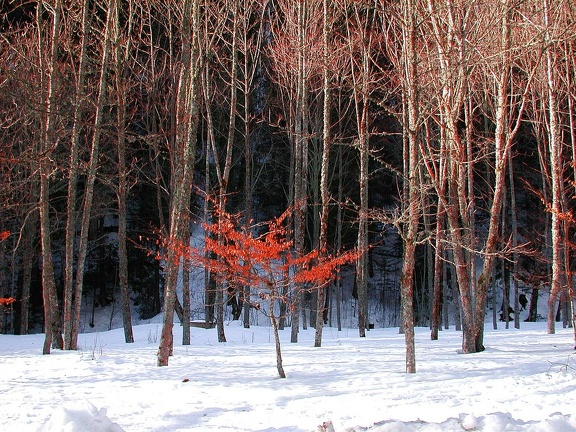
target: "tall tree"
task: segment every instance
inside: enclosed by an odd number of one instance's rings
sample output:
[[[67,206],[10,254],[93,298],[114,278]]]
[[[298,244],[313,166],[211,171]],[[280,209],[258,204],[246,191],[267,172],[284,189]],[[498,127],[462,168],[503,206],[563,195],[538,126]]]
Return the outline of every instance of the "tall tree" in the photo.
[[[72,343],[74,279],[74,268],[76,237],[77,202],[79,169],[80,137],[82,125],[88,58],[88,42],[91,11],[87,0],[80,5],[81,26],[80,31],[81,37],[79,57],[77,61],[78,65],[77,79],[75,93],[72,134],[69,150],[69,165],[65,235],[64,293],[63,312],[63,318],[64,342],[66,349],[71,349],[76,344]]]
[[[506,172],[508,168],[511,149],[522,121],[531,77],[524,83],[525,87],[520,87],[520,97],[514,98],[511,94],[517,94],[510,87],[512,69],[514,62],[512,55],[512,15],[515,11],[514,1],[506,1],[501,4],[500,17],[500,40],[498,58],[493,74],[496,82],[495,103],[496,107],[494,121],[495,125],[494,148],[494,179],[488,232],[484,247],[484,263],[482,272],[479,277],[476,298],[475,321],[474,326],[475,352],[484,350],[483,339],[484,320],[490,281],[494,266],[494,262],[499,245],[503,201],[506,199]],[[510,107],[510,101],[516,104]]]
[[[547,103],[547,135],[552,195],[552,199],[549,210],[551,215],[551,233],[552,255],[551,260],[552,272],[550,284],[550,293],[548,303],[548,333],[555,333],[555,316],[557,299],[562,289],[565,272],[563,265],[563,243],[562,215],[563,211],[563,166],[562,145],[560,121],[560,110],[558,98],[559,86],[557,74],[557,65],[558,55],[556,50],[557,42],[555,38],[554,25],[563,2],[553,4],[547,0],[542,0],[542,20],[544,25],[543,44],[546,59],[545,68],[545,76]]]
[[[436,193],[445,192],[444,196],[438,196],[444,200],[447,217],[463,311],[463,352],[474,352],[473,323],[473,294],[471,288],[471,278],[469,262],[473,262],[467,249],[473,229],[470,225],[470,219],[467,205],[473,192],[468,190],[468,173],[469,165],[461,130],[458,126],[460,113],[463,107],[469,74],[470,49],[466,44],[466,36],[468,35],[471,4],[465,5],[461,1],[457,4],[450,2],[435,2],[428,0],[428,10],[435,48],[437,52],[437,64],[439,75],[438,101],[439,119],[441,131],[440,145],[451,156],[449,160],[448,180],[444,189],[444,179],[436,178]]]
[[[408,154],[403,156],[407,161],[408,170],[405,174],[408,184],[407,226],[404,238],[404,257],[401,277],[402,325],[404,330],[406,347],[406,373],[416,373],[416,367],[414,333],[414,310],[413,306],[414,288],[415,255],[418,242],[421,199],[419,148],[420,131],[419,103],[418,60],[416,42],[418,19],[415,1],[409,0],[402,4],[400,15],[400,21],[405,24],[402,28],[402,40],[403,52],[401,65],[403,89],[404,108],[407,112],[407,122],[404,126],[407,131],[408,142],[407,144]]]
[[[98,87],[98,94],[96,103],[92,137],[82,209],[82,213],[76,270],[76,277],[73,308],[74,310],[68,349],[77,349],[79,326],[81,318],[81,306],[83,290],[85,265],[88,251],[88,237],[92,215],[92,208],[95,184],[99,166],[100,150],[105,106],[107,102],[108,75],[109,63],[112,47],[112,30],[114,22],[113,16],[117,0],[108,0],[106,4],[106,18]]]
[[[216,164],[216,171],[219,189],[219,198],[218,207],[221,211],[225,211],[231,171],[232,167],[234,145],[236,130],[236,120],[238,108],[238,52],[239,26],[241,17],[239,0],[230,0],[229,2],[225,2],[222,7],[226,11],[230,17],[230,25],[224,28],[228,30],[222,33],[231,40],[223,42],[229,44],[229,57],[225,63],[229,65],[229,69],[225,72],[228,78],[228,85],[229,93],[228,100],[229,106],[227,132],[223,166],[220,169],[218,154],[215,144],[215,140],[212,140],[214,157]],[[217,325],[219,342],[226,342],[224,330],[224,288],[221,282],[216,291]],[[215,16],[220,17],[220,11],[216,11]],[[238,289],[236,286],[231,289]],[[219,220],[219,225],[223,222]]]
[[[45,339],[43,347],[43,354],[50,354],[51,347],[63,349],[63,341],[60,329],[60,316],[55,282],[51,241],[50,205],[50,180],[54,171],[50,157],[56,146],[57,142],[55,132],[56,114],[55,89],[57,78],[57,65],[59,54],[59,39],[61,28],[61,21],[62,5],[60,0],[56,0],[51,10],[52,16],[50,38],[45,35],[44,15],[45,11],[44,1],[40,0],[37,5],[36,16],[36,23],[38,34],[39,63],[42,105],[41,112],[41,136],[37,154],[40,188],[38,199],[40,222],[40,232],[42,267],[42,275]],[[44,44],[47,40],[49,48],[49,55],[44,54]]]
[[[194,167],[196,144],[196,137],[199,121],[199,78],[202,68],[203,55],[200,50],[201,29],[200,0],[185,0],[182,6],[182,20],[181,24],[182,42],[181,66],[178,84],[176,110],[176,136],[170,153],[171,161],[171,188],[169,222],[169,237],[171,242],[185,242],[184,234],[190,231],[183,226],[190,223],[189,210]],[[180,257],[170,247],[166,256],[166,283],[164,297],[163,323],[160,343],[157,356],[158,360],[158,366],[167,366],[173,347],[173,325],[178,275],[180,264]]]
[[[127,98],[128,84],[126,67],[128,63],[131,49],[130,41],[133,23],[133,17],[134,9],[132,0],[129,0],[126,11],[127,21],[125,33],[122,33],[120,18],[123,10],[121,2],[117,2],[113,11],[114,62],[116,103],[116,119],[118,134],[117,143],[118,182],[116,189],[118,208],[118,277],[120,289],[122,316],[125,340],[126,343],[134,343],[131,315],[130,288],[128,282],[127,224],[127,203],[129,186],[128,169],[126,158],[127,139],[126,135],[127,121]]]
[[[323,0],[323,20],[322,31],[323,65],[323,124],[321,169],[320,189],[321,199],[319,243],[318,249],[321,257],[327,256],[328,250],[328,223],[329,201],[329,162],[331,142],[331,94],[332,90],[331,85],[331,79],[330,54],[331,50],[330,41],[332,18],[333,3],[329,0]],[[314,347],[321,347],[322,333],[325,317],[325,299],[327,286],[319,286],[316,307],[317,313],[315,327],[316,328]]]
[[[355,146],[358,150],[359,156],[359,192],[357,249],[367,251],[369,246],[368,229],[369,197],[369,127],[370,115],[369,106],[372,76],[371,75],[371,51],[375,42],[375,25],[376,9],[373,4],[368,5],[358,2],[351,2],[345,1],[344,5],[351,18],[346,23],[346,33],[352,82],[352,91],[355,111],[356,131]],[[358,327],[360,337],[365,337],[368,326],[368,269],[367,252],[359,255],[356,265],[356,283],[358,295]]]

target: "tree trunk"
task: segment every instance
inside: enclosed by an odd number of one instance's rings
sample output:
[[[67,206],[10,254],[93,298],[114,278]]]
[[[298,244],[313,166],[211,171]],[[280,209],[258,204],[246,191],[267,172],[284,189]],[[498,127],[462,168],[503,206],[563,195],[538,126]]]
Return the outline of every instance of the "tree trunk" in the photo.
[[[170,207],[169,246],[166,258],[166,281],[164,297],[164,309],[163,324],[158,352],[158,366],[167,366],[173,347],[173,325],[177,283],[180,260],[175,247],[179,244],[188,244],[189,240],[184,236],[190,231],[184,228],[184,224],[190,224],[189,215],[190,197],[193,178],[196,143],[196,135],[199,121],[198,80],[199,73],[202,70],[199,39],[200,25],[200,2],[196,0],[186,0],[183,5],[182,26],[182,34],[186,36],[183,45],[181,70],[177,96],[176,129],[176,136],[171,163],[172,170],[171,189],[172,193]]]
[[[356,280],[358,296],[358,328],[360,337],[365,337],[368,326],[368,296],[367,292],[368,276],[368,266],[367,257],[369,241],[368,237],[369,175],[369,135],[368,131],[369,113],[370,56],[369,51],[372,41],[372,34],[367,27],[369,26],[368,18],[361,15],[359,9],[360,5],[352,2],[352,19],[347,22],[347,35],[349,39],[348,54],[352,68],[352,81],[353,85],[352,94],[355,109],[357,141],[360,169],[358,182],[360,199],[358,214],[357,248],[360,253],[356,263]],[[354,32],[360,32],[361,42],[358,53],[351,43]]]
[[[127,226],[127,209],[126,205],[128,193],[128,170],[126,164],[126,97],[125,80],[122,65],[127,63],[129,50],[129,45],[125,47],[124,59],[121,52],[120,10],[121,6],[118,2],[114,11],[115,77],[117,104],[118,144],[118,184],[117,189],[118,211],[118,255],[119,283],[121,299],[121,305],[125,342],[134,343],[131,314],[130,288],[128,282]],[[129,21],[127,34],[131,34],[132,2],[130,0],[128,14]]]
[[[182,284],[182,294],[183,298],[182,305],[182,315],[181,324],[183,328],[182,345],[190,345],[191,341],[191,316],[190,283],[191,262],[187,257],[183,257]],[[183,236],[185,238],[190,236],[190,229],[188,233]]]
[[[94,123],[94,129],[91,146],[90,158],[87,175],[82,212],[81,230],[78,251],[73,309],[73,316],[71,328],[69,349],[73,350],[77,349],[79,327],[81,316],[81,306],[85,263],[88,251],[88,236],[91,217],[95,182],[99,165],[100,141],[105,104],[107,99],[107,80],[109,60],[112,42],[112,14],[116,6],[114,0],[109,0],[107,8],[101,67],[100,71],[99,86]]]
[[[42,97],[42,136],[39,151],[39,201],[40,234],[42,267],[42,275],[45,341],[43,348],[43,354],[50,354],[51,347],[59,349],[63,348],[63,341],[60,331],[60,321],[58,301],[55,284],[51,241],[50,214],[50,179],[53,168],[49,157],[44,155],[50,154],[55,145],[53,142],[56,117],[54,88],[56,83],[56,65],[59,52],[58,44],[60,31],[61,5],[60,0],[56,0],[53,10],[50,56],[44,60],[42,44],[44,40],[43,31],[43,17],[44,11],[43,2],[40,0],[37,5],[38,48],[40,61]],[[48,71],[46,76],[44,70]]]
[[[414,309],[413,304],[415,259],[421,204],[419,174],[419,112],[417,62],[418,62],[415,43],[417,26],[416,5],[412,0],[407,0],[404,6],[403,21],[407,24],[403,29],[403,37],[404,55],[403,60],[405,73],[403,90],[404,92],[408,123],[406,127],[408,140],[407,147],[408,153],[403,156],[408,162],[406,175],[408,183],[408,202],[407,206],[408,214],[407,230],[404,236],[404,259],[400,283],[402,306],[403,328],[405,337],[406,353],[406,373],[416,373],[415,343],[414,338]]]
[[[273,330],[275,341],[276,362],[277,368],[278,373],[280,378],[286,378],[285,372],[283,368],[283,363],[282,359],[281,346],[276,317],[274,313],[274,303],[272,300],[270,303],[270,311],[269,311],[271,323]]]
[[[88,29],[90,17],[90,13],[88,1],[84,0],[82,7],[82,13],[81,48],[77,78],[71,143],[70,150],[70,158],[67,200],[67,208],[65,234],[64,292],[63,315],[64,344],[66,349],[72,349],[72,323],[74,282],[73,278],[74,266],[74,257],[76,237],[76,206],[78,182],[78,172],[80,140],[80,133],[82,126],[81,119],[83,111],[86,71],[88,57],[87,52]]]
[[[22,276],[21,302],[20,307],[20,334],[24,335],[28,334],[29,326],[29,316],[32,273],[33,262],[35,254],[34,242],[38,232],[38,220],[30,214],[27,218],[23,227],[23,247],[21,268]],[[31,181],[31,193],[32,197],[31,202],[39,202],[38,197],[37,180]]]
[[[343,184],[342,175],[338,175],[338,201],[336,221],[337,225],[336,230],[336,247],[337,253],[341,253],[342,247],[342,207],[341,203],[343,202]],[[337,327],[338,331],[342,331],[342,313],[341,309],[342,305],[342,286],[340,274],[338,272],[335,283],[336,296],[335,294]],[[343,172],[342,148],[338,146],[338,172],[341,173]]]
[[[576,121],[574,109],[574,94],[571,93],[567,95],[568,101],[568,110],[569,132],[572,154],[572,165],[574,178],[576,178]],[[574,54],[574,41],[569,41],[565,43],[565,53],[568,63],[568,67],[566,67],[566,82],[568,88],[573,88],[574,84],[574,72],[576,69],[576,57]],[[568,272],[569,281],[568,282],[568,287],[571,310],[571,323],[573,330],[575,344],[576,342],[576,325],[575,321],[576,317],[576,312],[575,307],[576,303],[576,292],[574,286],[574,275],[569,265],[570,272]]]
[[[561,148],[562,144],[559,120],[559,108],[557,98],[557,88],[554,55],[550,32],[550,6],[548,0],[543,0],[543,10],[546,29],[546,79],[548,103],[548,142],[550,161],[550,169],[552,185],[551,222],[552,264],[552,277],[550,287],[550,294],[548,302],[548,334],[555,334],[555,322],[554,315],[556,303],[562,288],[563,271],[562,266],[562,243],[562,222],[561,218],[562,210],[561,204],[563,199],[561,191],[563,179],[562,174],[563,170]]]
[[[245,175],[244,184],[245,210],[245,228],[247,231],[252,223],[252,198],[253,194],[252,187],[252,160],[251,141],[250,118],[250,88],[248,78],[248,61],[244,60],[244,74],[245,78],[244,85],[244,162],[245,166],[244,177]],[[242,286],[243,312],[243,324],[244,328],[250,328],[251,287],[247,285]],[[248,36],[245,31],[244,36]]]
[[[508,104],[510,75],[512,66],[510,49],[511,45],[510,8],[506,2],[505,9],[502,13],[501,30],[501,70],[497,87],[497,98],[495,142],[495,176],[488,234],[484,249],[485,253],[483,272],[479,277],[477,290],[476,301],[474,330],[475,336],[475,351],[484,351],[483,341],[484,319],[489,287],[490,276],[493,271],[496,252],[498,248],[502,210],[506,195],[506,171],[512,143],[519,126],[519,120],[522,116],[524,102],[521,106],[515,128],[510,129],[510,112]]]
[[[514,172],[513,159],[511,156],[508,160],[509,165],[508,169],[510,189],[510,201],[512,246],[513,250],[512,260],[513,262],[513,274],[512,272],[513,280],[514,302],[514,325],[516,329],[520,329],[520,318],[519,287],[517,276],[518,274],[518,260],[519,256],[517,251],[518,245],[518,223],[516,205],[516,196],[514,180]]]
[[[331,101],[331,78],[328,64],[329,58],[329,44],[331,13],[329,0],[323,0],[323,46],[324,64],[323,91],[324,95],[323,106],[323,146],[321,168],[320,190],[321,198],[321,208],[319,242],[319,256],[323,257],[327,256],[327,244],[329,201],[328,178],[331,137],[330,131],[331,127],[330,117]],[[318,289],[317,304],[316,329],[314,347],[321,347],[322,332],[324,322],[326,287],[321,285]]]
[[[308,166],[308,101],[308,85],[306,81],[306,54],[304,50],[306,34],[305,25],[308,7],[306,2],[298,2],[297,7],[298,67],[296,82],[297,89],[296,102],[296,110],[294,130],[294,203],[294,244],[296,253],[302,255],[305,249],[307,196]],[[302,287],[300,283],[296,283],[293,288],[293,295],[291,307],[292,314],[291,327],[291,343],[297,343],[299,329],[302,298]]]
[[[436,229],[436,233],[434,262],[433,293],[432,305],[431,334],[431,340],[438,340],[438,334],[441,323],[442,301],[442,289],[443,285],[442,270],[444,268],[443,251],[443,241],[444,223],[443,206],[440,200],[437,206]],[[445,298],[443,303],[446,303]]]
[[[230,74],[230,103],[228,133],[226,144],[226,149],[224,165],[221,176],[219,170],[217,170],[219,183],[219,211],[221,215],[226,209],[226,197],[232,164],[232,156],[236,125],[237,106],[238,68],[238,20],[239,8],[238,1],[234,0],[232,9],[232,35],[231,52],[232,56]],[[218,342],[226,342],[224,327],[224,293],[222,284],[218,284],[218,290],[216,294],[218,337]],[[218,163],[218,158],[215,162]]]

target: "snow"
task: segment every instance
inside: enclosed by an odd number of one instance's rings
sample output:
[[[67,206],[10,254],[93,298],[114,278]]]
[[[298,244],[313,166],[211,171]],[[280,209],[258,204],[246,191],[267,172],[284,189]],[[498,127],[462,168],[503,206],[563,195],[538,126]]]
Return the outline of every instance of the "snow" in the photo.
[[[41,355],[43,335],[14,336],[0,334],[0,431],[83,432],[212,431],[257,431],[276,432],[317,431],[320,424],[332,425],[336,432],[368,431],[381,432],[478,430],[488,432],[514,431],[553,432],[576,431],[576,364],[572,329],[560,329],[553,335],[546,334],[545,323],[522,323],[522,330],[486,330],[486,352],[460,355],[461,334],[451,329],[442,331],[438,341],[429,341],[429,329],[416,328],[417,374],[404,374],[404,341],[397,328],[369,330],[366,338],[358,338],[357,330],[325,328],[322,348],[313,348],[314,329],[301,331],[299,344],[290,344],[290,329],[281,332],[286,379],[278,379],[275,364],[274,339],[269,326],[256,326],[246,330],[236,321],[226,325],[227,343],[218,343],[215,329],[192,328],[192,345],[181,346],[182,327],[175,325],[175,350],[168,367],[156,367],[156,355],[161,324],[153,323],[135,326],[135,344],[124,344],[122,329],[80,335],[81,350],[75,351],[53,351],[51,355]]]

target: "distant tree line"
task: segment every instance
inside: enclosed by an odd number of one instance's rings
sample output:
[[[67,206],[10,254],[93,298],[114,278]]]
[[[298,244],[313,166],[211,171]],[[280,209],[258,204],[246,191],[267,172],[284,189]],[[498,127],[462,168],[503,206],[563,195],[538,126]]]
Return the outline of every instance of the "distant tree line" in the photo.
[[[52,348],[77,349],[82,300],[91,295],[94,307],[120,299],[126,342],[133,341],[130,308],[135,303],[142,318],[165,312],[159,361],[170,354],[174,313],[185,323],[184,343],[189,343],[190,301],[188,269],[195,265],[155,239],[185,243],[191,234],[190,220],[217,223],[221,214],[239,214],[246,231],[291,209],[286,231],[297,254],[316,250],[327,255],[353,248],[363,252],[349,268],[353,271],[359,333],[363,337],[371,322],[368,305],[374,295],[378,256],[392,247],[402,263],[398,287],[407,346],[407,372],[415,372],[413,326],[429,324],[434,340],[450,312],[463,334],[463,353],[482,352],[484,321],[489,306],[505,320],[519,327],[520,295],[528,297],[529,320],[536,320],[539,289],[549,293],[548,330],[552,334],[560,311],[566,325],[574,321],[574,202],[576,178],[576,6],[569,0],[366,0],[142,0],[10,1],[0,16],[0,165],[3,184],[0,232],[10,233],[0,244],[0,297],[17,301],[0,303],[0,331],[24,334],[41,323],[46,335],[44,354]],[[330,289],[308,290],[296,281],[288,301],[279,302],[279,326],[290,325],[294,343],[310,309],[310,326],[322,326],[325,308],[334,303],[340,328],[339,303],[343,289],[338,280]],[[204,319],[218,324],[219,340],[224,341],[224,305],[236,303],[235,317],[249,326],[251,286],[230,288],[207,269]],[[175,291],[182,276],[184,294],[180,302]]]

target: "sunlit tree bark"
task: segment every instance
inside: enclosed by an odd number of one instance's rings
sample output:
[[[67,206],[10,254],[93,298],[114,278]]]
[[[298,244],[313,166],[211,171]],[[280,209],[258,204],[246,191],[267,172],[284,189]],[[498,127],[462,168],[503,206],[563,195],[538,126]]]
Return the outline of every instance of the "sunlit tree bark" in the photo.
[[[404,126],[407,130],[408,140],[408,154],[403,157],[408,160],[407,180],[408,184],[408,218],[406,231],[404,237],[404,258],[400,284],[401,288],[403,327],[405,336],[406,352],[406,373],[416,373],[416,367],[414,333],[414,312],[413,308],[414,286],[415,255],[418,237],[421,201],[420,193],[421,189],[419,178],[419,142],[420,136],[419,99],[417,64],[418,60],[416,48],[417,18],[415,1],[409,0],[404,3],[401,15],[401,20],[406,26],[402,28],[403,52],[403,59],[402,63],[404,103],[408,121]]]
[[[476,296],[474,334],[476,351],[484,350],[483,339],[484,319],[491,275],[498,250],[503,203],[506,198],[506,171],[508,167],[511,149],[516,135],[519,129],[524,112],[529,81],[524,88],[520,88],[521,96],[517,106],[513,107],[509,105],[511,91],[510,87],[511,71],[513,65],[512,50],[512,29],[511,16],[514,11],[513,2],[506,1],[502,4],[501,19],[501,32],[499,61],[495,69],[496,80],[496,111],[494,120],[495,126],[494,181],[489,226],[487,237],[484,248],[484,263],[482,272],[479,277]]]
[[[48,38],[45,34],[44,18],[45,8],[43,0],[38,2],[36,13],[36,22],[38,34],[39,64],[41,84],[42,107],[41,114],[41,141],[38,148],[39,194],[40,237],[41,245],[44,322],[45,341],[43,347],[43,354],[50,354],[51,347],[59,349],[63,349],[63,340],[60,330],[60,316],[54,276],[54,272],[51,239],[50,206],[50,182],[54,169],[49,156],[57,145],[55,134],[56,110],[55,103],[56,68],[59,52],[59,41],[62,7],[60,0],[56,0],[52,8],[51,34]],[[43,54],[45,40],[49,43],[50,48],[48,57]]]
[[[563,285],[563,279],[565,275],[563,265],[563,247],[562,208],[563,196],[562,192],[563,176],[563,164],[558,95],[559,87],[556,66],[557,55],[555,50],[556,45],[552,28],[554,24],[553,19],[557,17],[554,12],[558,11],[558,4],[552,4],[547,0],[542,0],[542,8],[544,28],[545,70],[546,84],[548,127],[547,133],[552,194],[550,207],[551,219],[552,274],[550,284],[550,293],[548,303],[548,333],[555,334],[555,316],[557,300]]]
[[[323,134],[320,187],[321,199],[319,245],[319,254],[326,257],[328,250],[328,223],[329,201],[328,179],[329,173],[329,161],[331,141],[331,118],[330,114],[331,108],[331,72],[329,67],[330,49],[330,34],[332,10],[333,6],[331,0],[323,0],[323,30],[322,32],[323,56]],[[326,286],[321,286],[318,290],[317,303],[316,307],[317,313],[315,327],[315,338],[314,347],[321,347],[322,333],[324,322],[324,314],[326,290]]]
[[[183,226],[190,223],[189,213],[191,190],[193,178],[196,144],[196,136],[199,120],[199,84],[198,80],[202,69],[202,56],[200,52],[201,25],[200,6],[200,0],[186,0],[182,6],[182,20],[181,29],[183,40],[181,66],[178,84],[176,110],[176,135],[173,147],[171,151],[171,187],[169,225],[169,235],[170,243],[182,242],[188,242],[184,235],[190,231]],[[167,366],[173,347],[173,325],[177,283],[180,264],[180,257],[169,247],[166,258],[166,283],[164,297],[164,306],[163,323],[160,343],[157,356],[158,360],[158,366]]]

